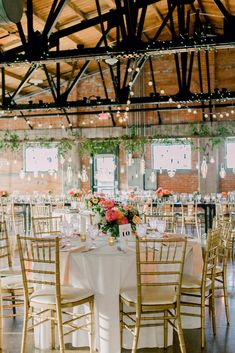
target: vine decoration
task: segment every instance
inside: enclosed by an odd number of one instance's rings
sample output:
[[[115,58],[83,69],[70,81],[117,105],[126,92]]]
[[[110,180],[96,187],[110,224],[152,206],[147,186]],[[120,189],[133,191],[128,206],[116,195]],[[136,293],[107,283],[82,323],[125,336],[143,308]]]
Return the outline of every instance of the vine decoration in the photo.
[[[23,139],[16,133],[8,130],[4,132],[4,134],[0,136],[0,151],[8,151],[16,152],[20,150],[22,142],[29,146],[38,146],[48,148],[53,146],[58,148],[58,155],[65,157],[72,149],[76,142],[79,142],[79,150],[81,155],[87,155],[92,156],[103,153],[115,153],[121,144],[127,152],[143,154],[145,145],[148,144],[159,142],[166,145],[179,144],[191,144],[193,149],[199,149],[203,151],[203,147],[198,147],[193,143],[192,138],[207,138],[212,149],[224,143],[227,137],[235,135],[234,124],[228,124],[225,126],[218,126],[212,130],[208,124],[191,124],[187,129],[186,133],[187,137],[173,137],[171,132],[166,129],[162,133],[156,132],[150,136],[138,136],[136,127],[132,127],[130,130],[130,135],[124,135],[120,137],[102,138],[81,138],[78,134],[73,135],[69,138],[63,138],[56,140],[52,137],[40,137],[30,141],[26,133]]]

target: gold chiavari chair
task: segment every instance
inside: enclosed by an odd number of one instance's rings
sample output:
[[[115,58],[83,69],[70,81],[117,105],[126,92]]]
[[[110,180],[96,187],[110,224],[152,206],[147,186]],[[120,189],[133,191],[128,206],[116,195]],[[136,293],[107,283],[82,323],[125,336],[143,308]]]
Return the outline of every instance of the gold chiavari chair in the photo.
[[[31,204],[30,206],[31,216],[32,218],[47,217],[51,217],[52,215],[52,205],[50,204]]]
[[[61,216],[51,217],[44,217],[32,218],[32,224],[33,234],[35,237],[52,236],[60,235],[62,231],[61,229],[62,219],[62,214]]]
[[[93,318],[94,296],[91,290],[87,289],[80,289],[70,286],[63,286],[60,282],[60,267],[59,244],[59,238],[43,238],[23,237],[17,236],[24,288],[24,320],[21,353],[26,353],[27,335],[27,331],[47,321],[51,321],[52,349],[55,349],[55,324],[57,325],[59,341],[60,353],[65,353],[64,336],[80,329],[89,331],[90,335],[90,352],[94,353],[93,342],[93,338],[94,322]],[[90,311],[83,314],[76,314],[67,310],[84,304],[89,304]],[[37,286],[34,292],[30,296],[29,288],[32,284]],[[29,319],[34,319],[31,327],[29,327]],[[66,315],[63,319],[62,315]]]
[[[123,328],[127,329],[134,336],[132,348],[132,353],[136,353],[138,344],[139,332],[141,327],[164,326],[164,348],[167,348],[168,336],[168,324],[172,325],[178,334],[181,352],[186,353],[181,321],[180,310],[180,299],[182,274],[184,263],[186,247],[186,239],[182,239],[152,240],[145,240],[137,238],[136,243],[137,288],[122,289],[120,293],[120,326],[121,348],[122,344]],[[124,311],[124,304],[128,306],[129,310]],[[131,308],[135,309],[130,312]]]
[[[215,308],[215,283],[216,269],[218,254],[218,249],[220,242],[220,233],[222,229],[218,228],[214,230],[209,230],[208,234],[206,247],[204,257],[204,261],[203,270],[201,276],[183,276],[181,294],[184,297],[181,301],[181,306],[194,307],[200,308],[200,313],[192,312],[194,313],[188,313],[181,311],[181,315],[187,316],[200,317],[201,321],[201,347],[203,348],[205,345],[205,308],[207,300],[209,300],[209,307],[211,314],[212,318],[213,330],[214,336],[216,333]],[[191,302],[192,298],[197,298],[199,302]]]
[[[167,224],[166,225],[164,232],[173,233],[175,232],[175,217],[172,215],[162,215],[159,214],[155,215],[144,215],[144,223],[151,223],[151,219],[156,219],[156,221],[163,221]]]
[[[219,298],[223,297],[224,299],[225,310],[227,322],[228,325],[230,323],[230,319],[228,299],[227,278],[227,266],[229,254],[230,247],[230,243],[232,230],[232,226],[231,222],[224,222],[221,226],[221,239],[220,244],[218,248],[218,263],[216,267],[215,278],[215,289],[217,293],[216,292],[215,298]],[[211,270],[209,273],[209,278],[211,275]],[[222,293],[221,295],[221,291],[222,289]]]
[[[220,203],[216,203],[215,207],[216,211],[216,217],[218,222],[222,222],[228,220],[229,220],[229,211],[228,204]]]
[[[0,222],[0,259],[1,263],[0,276],[0,292],[1,296],[0,311],[0,349],[2,348],[2,342],[3,318],[9,318],[18,316],[22,316],[22,313],[16,312],[16,309],[23,306],[23,284],[21,272],[21,268],[19,267],[13,266],[10,244],[9,240],[5,221]],[[31,294],[33,289],[31,285],[28,289]]]
[[[198,213],[197,204],[195,203],[189,203],[185,204],[182,204],[182,215],[180,215],[177,219],[177,223],[181,222],[181,234],[187,234],[194,235],[196,231],[196,234],[197,238],[201,239],[201,221],[199,217],[198,218]]]

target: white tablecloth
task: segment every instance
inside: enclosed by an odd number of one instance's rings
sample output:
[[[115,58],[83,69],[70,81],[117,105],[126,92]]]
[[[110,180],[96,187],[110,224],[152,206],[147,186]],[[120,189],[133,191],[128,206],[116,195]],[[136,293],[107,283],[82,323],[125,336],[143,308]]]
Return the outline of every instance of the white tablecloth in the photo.
[[[136,285],[136,265],[134,243],[133,248],[129,247],[125,253],[118,250],[116,245],[112,246],[104,245],[98,248],[88,252],[72,252],[69,254],[65,252],[61,253],[61,274],[64,279],[64,272],[69,270],[69,282],[75,286],[82,288],[84,287],[92,289],[95,295],[95,344],[100,353],[120,353],[119,328],[119,297],[120,289]],[[201,249],[199,244],[194,241],[189,241],[187,247],[185,266],[185,273],[194,274],[201,271],[202,262]],[[141,329],[138,347],[163,347],[163,327],[154,328]],[[41,348],[49,348],[48,330],[44,328],[44,332],[40,328],[36,335],[36,344]],[[88,334],[76,332],[70,340],[75,347],[88,346]],[[125,329],[123,344],[124,348],[131,348],[132,337]],[[186,324],[187,328],[198,327],[198,321],[189,317]],[[172,345],[172,331],[169,327],[168,345]]]

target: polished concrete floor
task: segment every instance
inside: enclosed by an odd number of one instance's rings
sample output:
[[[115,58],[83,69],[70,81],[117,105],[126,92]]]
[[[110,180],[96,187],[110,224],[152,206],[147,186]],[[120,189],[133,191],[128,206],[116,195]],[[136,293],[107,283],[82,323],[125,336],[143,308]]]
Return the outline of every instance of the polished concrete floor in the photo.
[[[184,333],[187,353],[197,353],[201,352],[206,353],[235,353],[235,263],[232,267],[231,263],[229,266],[228,277],[229,300],[230,308],[231,322],[229,326],[227,326],[224,310],[223,302],[221,298],[216,299],[217,332],[216,336],[213,335],[209,317],[207,317],[206,338],[206,346],[204,350],[201,350],[200,345],[200,330],[184,330]],[[4,348],[3,353],[20,353],[20,348],[22,324],[22,318],[18,318],[14,320],[8,318],[4,323]],[[177,337],[176,335],[174,338],[174,345],[165,350],[161,349],[142,349],[138,350],[138,353],[180,353]],[[32,333],[29,333],[28,338],[27,353],[50,353],[53,351],[41,351],[34,348],[33,343],[33,337]],[[84,353],[89,351],[85,348],[79,350],[66,347],[66,353]],[[129,350],[123,350],[122,353],[129,353]]]

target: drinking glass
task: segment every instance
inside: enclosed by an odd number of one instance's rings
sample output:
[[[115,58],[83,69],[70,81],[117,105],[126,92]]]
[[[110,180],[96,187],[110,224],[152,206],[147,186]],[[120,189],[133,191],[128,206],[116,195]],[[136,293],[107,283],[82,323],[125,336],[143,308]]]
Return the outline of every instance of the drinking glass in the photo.
[[[96,225],[89,225],[87,229],[87,232],[88,236],[91,241],[91,247],[89,248],[96,248],[96,239],[98,235],[99,231],[98,226]]]
[[[138,236],[142,238],[143,237],[146,235],[147,231],[147,226],[149,225],[145,224],[137,224],[136,227],[136,231]]]
[[[166,220],[162,219],[160,220],[158,220],[157,225],[157,230],[158,230],[160,234],[164,233],[166,229]]]

